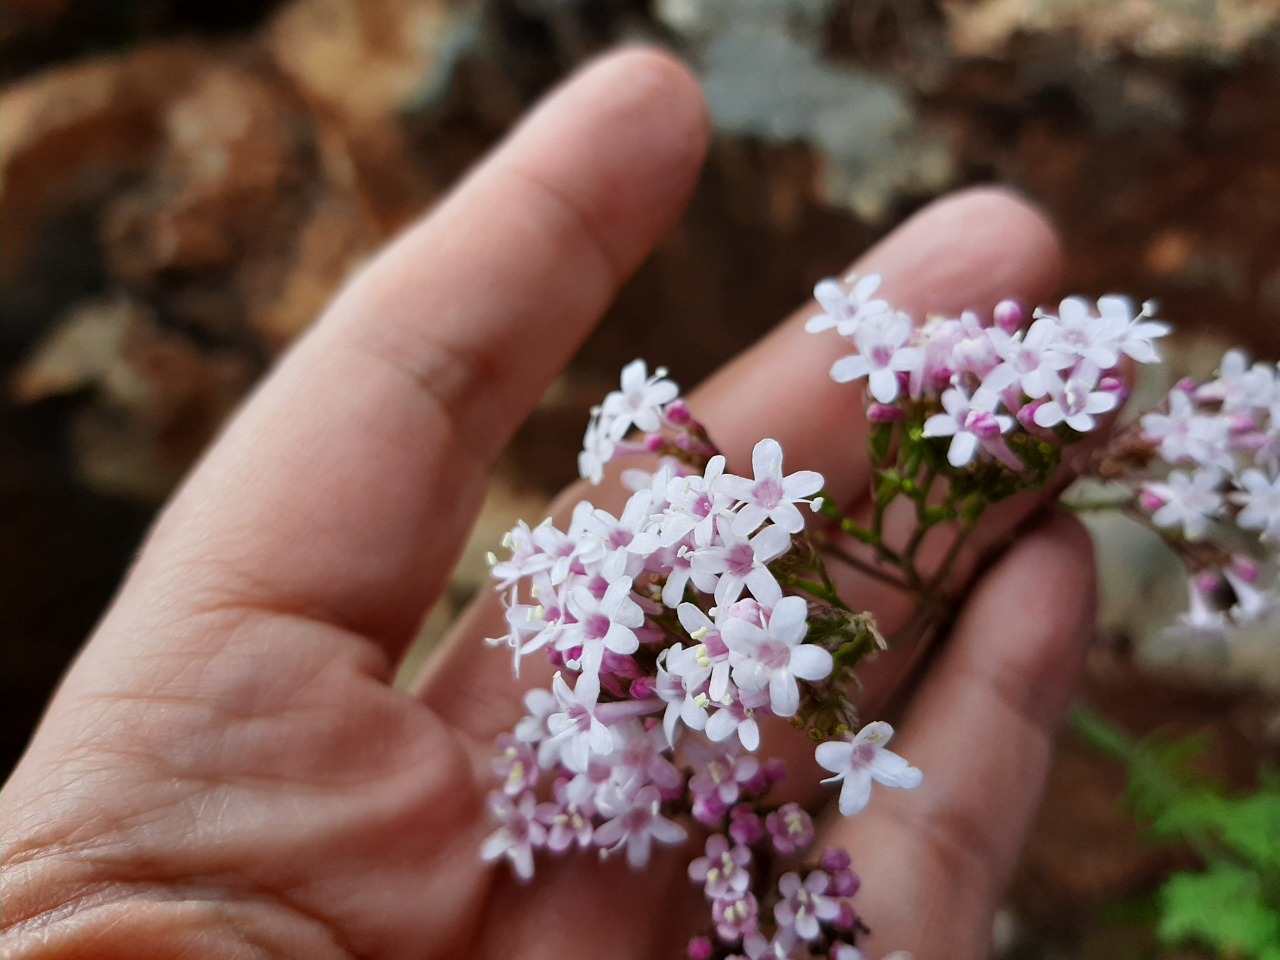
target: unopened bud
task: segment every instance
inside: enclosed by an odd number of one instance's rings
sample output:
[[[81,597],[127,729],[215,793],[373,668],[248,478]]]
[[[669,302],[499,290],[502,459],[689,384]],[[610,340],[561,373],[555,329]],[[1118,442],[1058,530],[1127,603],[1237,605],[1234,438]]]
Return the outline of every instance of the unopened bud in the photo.
[[[687,425],[693,421],[691,412],[686,402],[682,399],[676,399],[666,406],[663,412],[666,418],[673,426],[682,427]]]
[[[872,403],[867,410],[867,420],[873,423],[890,423],[903,419],[905,412],[901,409],[895,406],[877,403]]]
[[[1023,324],[1026,318],[1026,307],[1021,301],[1014,299],[1007,299],[999,302],[993,310],[993,321],[996,327],[1011,335],[1017,331]]]

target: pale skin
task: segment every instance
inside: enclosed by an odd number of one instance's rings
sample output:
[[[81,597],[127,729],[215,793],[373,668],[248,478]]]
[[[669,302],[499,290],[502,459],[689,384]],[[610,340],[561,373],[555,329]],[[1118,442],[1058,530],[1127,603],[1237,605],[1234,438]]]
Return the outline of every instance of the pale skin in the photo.
[[[2,792],[4,957],[233,958],[676,957],[704,917],[684,867],[695,850],[665,850],[644,875],[585,857],[541,865],[529,887],[479,860],[493,739],[521,713],[509,658],[482,645],[498,610],[488,597],[466,615],[411,693],[389,682],[423,615],[447,583],[495,457],[626,280],[678,218],[696,180],[710,134],[702,96],[686,69],[662,54],[633,49],[602,59],[565,83],[441,205],[364,269],[255,393],[164,511],[116,600],[63,683],[24,759]],[[993,911],[1011,874],[1047,773],[1053,735],[1070,701],[1093,619],[1094,575],[1087,537],[1067,519],[1033,520],[1042,505],[1025,499],[991,512],[972,556],[1019,534],[974,586],[952,632],[903,711],[910,650],[871,664],[862,701],[870,720],[891,709],[902,718],[893,747],[926,773],[919,791],[880,791],[858,818],[827,820],[825,840],[847,846],[864,884],[854,903],[874,930],[869,956],[906,948],[920,959],[985,957]],[[859,512],[868,488],[858,392],[824,378],[840,344],[802,331],[809,304],[690,396],[691,406],[738,470],[748,470],[753,442],[766,435],[783,443],[789,469],[818,469],[849,512]],[[984,308],[1011,294],[1036,303],[1054,292],[1061,256],[1051,230],[1031,207],[1001,191],[965,192],[924,210],[856,264],[885,276],[885,297],[911,311]],[[792,759],[799,795],[816,811],[837,792],[817,786],[810,745],[781,734],[765,744]],[[841,583],[853,605],[874,609],[889,627],[910,618],[910,602],[852,574]]]

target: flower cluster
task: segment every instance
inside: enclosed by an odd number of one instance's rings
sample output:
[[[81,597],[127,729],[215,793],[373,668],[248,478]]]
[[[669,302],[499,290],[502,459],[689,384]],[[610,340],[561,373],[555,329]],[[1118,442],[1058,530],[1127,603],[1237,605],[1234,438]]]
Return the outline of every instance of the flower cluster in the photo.
[[[853,347],[829,371],[838,383],[866,381],[871,492],[865,514],[845,517],[814,471],[785,472],[782,445],[770,438],[755,444],[749,475],[736,475],[665,373],[637,360],[623,369],[620,387],[592,411],[578,463],[582,477],[599,486],[612,462],[629,459],[635,466],[620,473],[627,497],[617,512],[581,501],[565,526],[517,524],[503,541],[509,555],[490,564],[506,606],[506,632],[489,642],[510,649],[517,675],[524,656],[545,655],[554,674],[550,687],[525,694],[526,715],[499,743],[490,805],[497,827],[481,847],[485,860],[507,859],[520,879],[533,877],[536,855],[588,850],[645,868],[657,843],[696,848],[687,873],[708,904],[708,930],[687,946],[693,960],[817,957],[859,960],[858,940],[867,929],[850,901],[860,885],[847,854],[837,849],[807,860],[818,837],[804,807],[775,799],[783,763],[759,756],[767,724],[785,720],[817,742],[815,760],[839,787],[838,810],[852,817],[870,802],[873,784],[909,789],[922,785],[922,773],[886,747],[894,733],[886,722],[861,723],[853,697],[861,659],[888,646],[872,613],[849,607],[837,591],[829,560],[918,599],[920,612],[903,628],[926,632],[952,616],[959,602],[952,564],[988,506],[1051,481],[1070,448],[1109,423],[1126,395],[1130,367],[1158,362],[1155,341],[1169,333],[1149,302],[1137,310],[1126,297],[1067,298],[1051,313],[1004,300],[986,317],[971,311],[919,320],[880,299],[878,276],[820,282],[809,332],[832,332]],[[1280,373],[1232,352],[1212,382],[1179,384],[1163,409],[1082,448],[1072,467],[1120,486],[1125,499],[1109,502],[1165,535],[1193,571],[1188,630],[1216,631],[1261,615],[1273,602],[1259,583],[1280,539]],[[920,549],[937,526],[950,532],[945,551]],[[885,522],[889,509],[903,500],[915,525]]]
[[[853,735],[855,711],[833,680],[837,656],[846,664],[873,647],[866,619],[846,615],[805,528],[823,481],[815,471],[785,472],[782,446],[766,438],[753,449],[751,476],[733,475],[678,397],[675,385],[637,360],[623,371],[622,386],[593,411],[580,464],[586,477],[598,480],[610,459],[645,452],[658,455],[655,468],[625,473],[630,494],[619,514],[581,502],[563,531],[548,520],[534,527],[519,523],[503,541],[510,555],[491,566],[506,603],[506,633],[490,642],[511,649],[516,669],[528,654],[545,654],[556,671],[550,689],[531,689],[524,698],[527,714],[499,746],[493,770],[502,783],[489,802],[498,827],[483,844],[484,859],[508,859],[521,879],[533,876],[535,850],[558,854],[574,849],[623,855],[635,869],[648,864],[654,845],[683,843],[693,822],[712,833],[688,873],[708,899],[715,939],[706,955],[788,956],[802,945],[836,956],[841,945],[851,950],[860,925],[847,899],[858,888],[846,856],[832,851],[812,870],[784,874],[771,889],[756,864],[778,854],[802,855],[814,841],[814,827],[802,807],[770,803],[771,788],[784,776],[780,762],[760,760],[761,723],[783,717],[822,739],[817,758],[841,782],[840,809],[851,816],[869,803],[871,782],[914,788],[921,773],[884,748],[892,730],[879,722]]]
[[[1061,301],[1057,315],[1039,310],[1027,330],[1022,329],[1027,313],[1017,301],[1005,300],[987,318],[968,310],[955,317],[935,316],[922,322],[874,297],[880,278],[851,276],[846,283],[824,280],[814,291],[822,310],[805,327],[812,334],[832,330],[851,344],[855,352],[834,362],[830,377],[841,383],[866,379],[873,421],[902,419],[919,424],[919,436],[947,440],[947,462],[953,470],[967,467],[977,459],[993,459],[1016,473],[1037,468],[1038,462],[1017,454],[1031,447],[1026,438],[1054,443],[1073,441],[1097,428],[1100,416],[1116,409],[1127,391],[1120,373],[1123,360],[1149,364],[1159,359],[1152,341],[1169,333],[1169,326],[1150,318],[1155,308],[1148,302],[1138,311],[1126,297],[1106,296],[1093,303],[1076,296]]]
[[[1232,628],[1256,621],[1276,606],[1276,551],[1280,540],[1280,375],[1272,364],[1250,363],[1243,352],[1233,349],[1225,354],[1215,376],[1203,384],[1188,380],[1175,385],[1161,409],[1143,415],[1133,429],[1134,437],[1120,436],[1116,445],[1128,468],[1119,480],[1135,494],[1128,505],[1130,514],[1144,520],[1162,534],[1188,568],[1190,605],[1174,630],[1180,635],[1200,639],[1225,637]]]

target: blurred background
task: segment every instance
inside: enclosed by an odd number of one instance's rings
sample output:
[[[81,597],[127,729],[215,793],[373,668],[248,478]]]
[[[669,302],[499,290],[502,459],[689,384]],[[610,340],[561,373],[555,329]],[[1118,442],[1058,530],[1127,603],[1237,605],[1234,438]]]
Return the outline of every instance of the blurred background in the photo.
[[[546,497],[571,476],[587,409],[636,355],[668,365],[689,386],[772,324],[860,250],[928,200],[965,183],[1010,183],[1042,204],[1061,226],[1070,291],[1155,297],[1185,335],[1176,357],[1185,369],[1210,369],[1227,340],[1280,356],[1280,3],[1275,0],[272,0],[5,0],[0,27],[0,497],[0,772],[14,764],[58,676],[103,609],[156,509],[235,405],[359,263],[443,193],[547,87],[592,53],[634,39],[670,46],[702,75],[719,133],[688,216],[635,280],[510,450],[454,589],[427,626],[433,634],[482,579],[481,557],[517,514],[537,515]],[[1274,624],[1231,651],[1169,649],[1148,613],[1182,592],[1148,541],[1100,527],[1109,599],[1086,697],[1134,732],[1213,730],[1213,772],[1246,788],[1263,759],[1280,760],[1280,632]],[[1124,773],[1067,736],[1039,823],[997,934],[999,952],[1012,958],[1158,956],[1136,905],[1181,854],[1146,845],[1116,804]]]

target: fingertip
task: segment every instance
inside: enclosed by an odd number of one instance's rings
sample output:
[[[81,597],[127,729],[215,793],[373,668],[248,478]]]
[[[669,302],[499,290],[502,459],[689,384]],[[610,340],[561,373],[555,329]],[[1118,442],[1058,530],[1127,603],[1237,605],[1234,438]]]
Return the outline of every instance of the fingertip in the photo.
[[[676,177],[692,183],[700,170],[710,144],[712,126],[710,112],[699,82],[686,64],[668,51],[652,45],[636,44],[622,47],[588,64],[569,84],[579,88],[583,97],[595,104],[606,101],[610,112],[628,121],[635,147],[633,157],[638,167],[642,161],[664,178]]]
[[[1053,224],[1036,206],[1013,190],[998,185],[968,188],[934,201],[915,214],[865,259],[886,276],[886,287],[901,287],[912,300],[926,300],[929,311],[987,310],[1002,298],[1017,297],[1035,305],[1059,287],[1064,256]],[[918,275],[927,276],[927,283],[917,282]]]
[[[1056,228],[1046,212],[1029,198],[1012,188],[1004,185],[982,185],[961,190],[937,202],[936,207],[945,209],[948,214],[970,225],[972,241],[978,246],[1007,253],[1020,266],[1024,288],[1044,291],[1056,289],[1060,283],[1063,266],[1063,252]]]
[[[699,81],[687,64],[665,48],[637,43],[624,46],[599,60],[597,69],[617,74],[608,78],[612,81],[626,80],[637,99],[650,105],[662,107],[671,132],[676,140],[685,142],[699,158],[705,153],[710,141],[712,126],[710,111]]]

